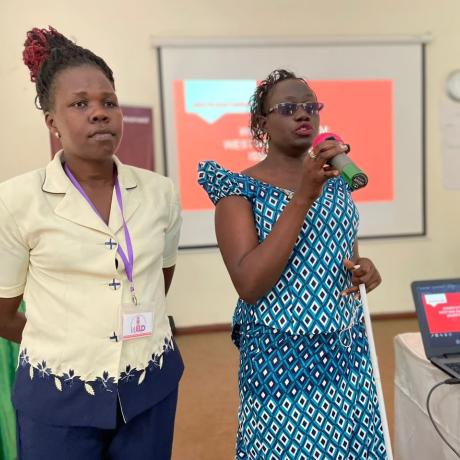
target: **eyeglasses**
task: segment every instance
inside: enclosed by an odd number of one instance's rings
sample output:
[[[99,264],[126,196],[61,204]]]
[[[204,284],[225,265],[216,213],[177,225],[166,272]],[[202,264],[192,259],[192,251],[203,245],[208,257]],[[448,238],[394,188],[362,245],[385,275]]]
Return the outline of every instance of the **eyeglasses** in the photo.
[[[324,105],[323,103],[317,102],[293,103],[289,102],[282,102],[272,107],[267,111],[267,115],[275,111],[284,116],[291,116],[295,113],[301,108],[305,111],[310,115],[317,115],[319,111],[323,109]]]

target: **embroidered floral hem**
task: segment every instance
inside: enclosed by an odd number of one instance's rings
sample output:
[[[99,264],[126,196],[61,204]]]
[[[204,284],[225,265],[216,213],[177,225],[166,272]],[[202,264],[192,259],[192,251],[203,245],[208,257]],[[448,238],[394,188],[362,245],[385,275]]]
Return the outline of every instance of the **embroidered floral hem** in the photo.
[[[72,369],[57,376],[45,361],[31,364],[26,348],[20,352],[13,397],[13,402],[16,409],[37,417],[47,423],[68,426],[88,426],[111,429],[116,425],[117,404],[120,404],[126,421],[153,406],[177,387],[183,371],[183,363],[177,346],[172,339],[165,342],[162,354],[153,354],[146,367],[140,370],[129,365],[116,377],[111,375],[106,371],[93,380],[84,380]]]
[[[57,375],[48,367],[45,360],[32,365],[26,349],[22,349],[19,355],[19,366],[27,369],[30,379],[38,378],[47,379],[54,384],[56,389],[61,392],[72,387],[73,384],[77,382],[83,385],[85,390],[89,395],[94,396],[97,390],[111,392],[117,390],[117,382],[114,376],[110,376],[109,372],[105,371],[94,380],[90,381],[83,380],[71,369],[61,375]],[[145,379],[146,372],[152,372],[155,368],[162,369],[163,366],[164,354],[174,349],[174,342],[171,340],[166,340],[161,354],[152,354],[147,366],[143,369],[139,370],[129,365],[126,366],[125,371],[121,372],[118,378],[118,383],[125,383],[135,381],[140,385]]]

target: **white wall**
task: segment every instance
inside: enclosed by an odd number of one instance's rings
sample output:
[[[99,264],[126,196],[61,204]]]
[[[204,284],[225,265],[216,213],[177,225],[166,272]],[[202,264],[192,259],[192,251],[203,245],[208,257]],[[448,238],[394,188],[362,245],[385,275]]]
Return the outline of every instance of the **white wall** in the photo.
[[[0,116],[0,181],[20,173],[45,165],[49,158],[49,141],[47,132],[40,112],[34,109],[34,85],[29,81],[27,69],[22,63],[21,54],[26,31],[35,26],[43,27],[51,25],[103,57],[114,70],[119,99],[122,104],[152,106],[155,114],[156,164],[162,167],[156,64],[151,46],[152,37],[316,36],[341,35],[418,35],[428,32],[434,37],[427,51],[427,210],[428,233],[426,237],[364,241],[360,243],[361,254],[372,258],[379,267],[384,281],[381,287],[369,296],[373,312],[389,312],[410,311],[412,307],[409,285],[412,280],[454,276],[460,276],[460,192],[445,191],[442,180],[443,167],[440,122],[440,108],[444,98],[444,81],[449,71],[460,67],[460,2],[456,0],[335,0],[316,2],[305,0],[170,0],[166,1],[152,0],[50,1],[0,0],[0,41],[1,45],[0,76],[1,105]],[[230,322],[236,296],[217,250],[199,252],[184,252],[180,254],[170,298],[170,306],[178,327]]]

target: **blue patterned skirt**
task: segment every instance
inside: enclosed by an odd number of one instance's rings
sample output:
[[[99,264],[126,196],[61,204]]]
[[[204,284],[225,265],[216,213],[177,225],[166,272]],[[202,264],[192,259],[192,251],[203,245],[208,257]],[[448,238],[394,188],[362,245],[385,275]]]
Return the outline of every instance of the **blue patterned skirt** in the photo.
[[[251,325],[240,332],[240,362],[239,381],[240,401],[236,459],[253,460],[293,460],[324,459],[339,460],[386,459],[386,454],[377,396],[370,358],[368,342],[364,324],[360,321],[347,331],[316,335],[312,337],[284,334],[261,325]]]

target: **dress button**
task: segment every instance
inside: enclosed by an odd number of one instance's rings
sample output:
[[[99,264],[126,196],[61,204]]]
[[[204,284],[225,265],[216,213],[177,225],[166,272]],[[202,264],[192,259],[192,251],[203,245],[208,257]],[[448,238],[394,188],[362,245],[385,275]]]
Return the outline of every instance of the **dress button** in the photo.
[[[117,242],[113,240],[110,238],[109,240],[104,243],[107,249],[111,250],[117,247]]]
[[[117,279],[112,279],[108,284],[109,287],[114,290],[118,290],[121,286],[121,285],[120,281],[116,280]]]

